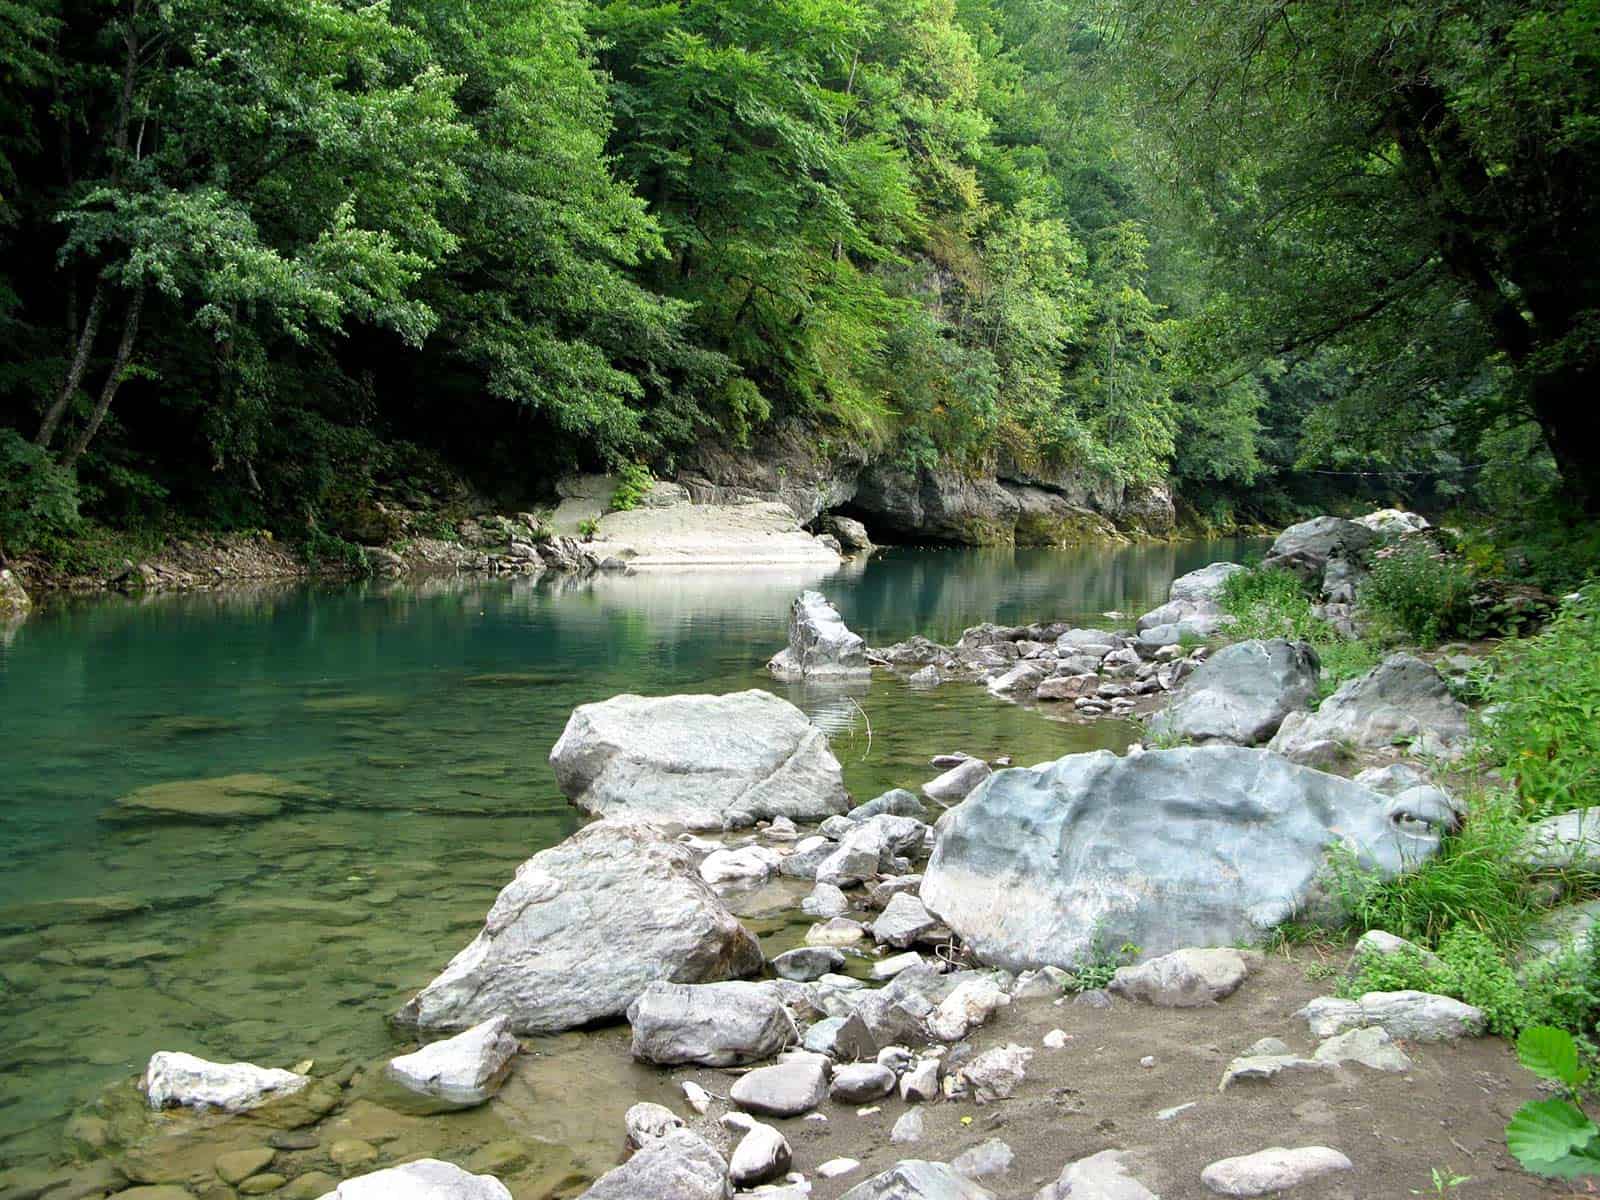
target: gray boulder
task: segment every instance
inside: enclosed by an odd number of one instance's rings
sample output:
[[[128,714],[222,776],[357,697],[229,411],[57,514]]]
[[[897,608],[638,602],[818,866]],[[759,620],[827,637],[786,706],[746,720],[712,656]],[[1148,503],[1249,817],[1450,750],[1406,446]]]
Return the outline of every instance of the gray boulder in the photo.
[[[627,1015],[632,1031],[631,1051],[635,1058],[661,1065],[698,1064],[712,1066],[729,1066],[765,1060],[800,1039],[794,1021],[770,985],[739,983],[689,985],[659,982],[651,984],[628,1006]]]
[[[1151,721],[1152,732],[1185,738],[1201,743],[1219,742],[1248,746],[1268,741],[1291,712],[1308,711],[1317,695],[1321,664],[1310,646],[1277,638],[1233,643],[1210,657],[1185,681],[1170,706]]]
[[[937,927],[938,921],[926,909],[920,900],[908,892],[901,892],[892,896],[883,912],[873,923],[873,937],[880,943],[903,949],[911,946],[922,936]]]
[[[497,1015],[506,1015],[516,1033],[552,1032],[622,1015],[639,994],[655,980],[694,984],[757,974],[764,963],[759,944],[697,875],[692,854],[652,826],[599,822],[527,860],[495,901],[478,936],[449,963],[442,974],[403,1007],[395,1018],[401,1023],[436,1030],[465,1029]]]
[[[1136,965],[1118,968],[1108,988],[1112,993],[1131,999],[1143,1000],[1159,1007],[1198,1007],[1212,1005],[1232,994],[1259,965],[1259,955],[1230,948],[1188,948],[1150,959]]]
[[[873,549],[873,544],[866,526],[861,521],[835,514],[830,514],[823,517],[821,523],[824,532],[832,535],[839,541],[844,550],[852,553]]]
[[[986,762],[976,759],[969,759],[951,768],[923,786],[923,792],[929,799],[948,804],[962,799],[993,773]]]
[[[0,618],[19,617],[26,614],[31,606],[31,600],[16,574],[8,568],[0,568]]]
[[[1600,806],[1576,809],[1537,822],[1528,828],[1522,845],[1514,854],[1514,861],[1531,870],[1575,871],[1594,872],[1600,869]]]
[[[849,811],[847,815],[854,820],[861,821],[879,815],[892,815],[921,819],[925,812],[924,804],[915,794],[905,789],[895,788]]]
[[[1123,1151],[1106,1150],[1068,1164],[1058,1179],[1035,1194],[1033,1200],[1160,1200],[1157,1196],[1130,1175],[1125,1165]]]
[[[492,1176],[471,1174],[456,1165],[436,1159],[422,1159],[345,1180],[321,1200],[511,1200],[512,1192]],[[622,1193],[614,1193],[607,1200],[621,1200]],[[685,1193],[679,1200],[701,1200]]]
[[[739,1188],[748,1188],[763,1183],[787,1171],[792,1161],[792,1150],[785,1137],[771,1126],[752,1121],[730,1157],[729,1164],[731,1180]]]
[[[224,1063],[212,1062],[184,1052],[158,1051],[149,1060],[139,1084],[153,1110],[176,1106],[233,1113],[243,1112],[277,1098],[295,1093],[305,1088],[311,1082],[307,1076],[280,1069],[264,1068],[246,1062]]]
[[[784,816],[797,821],[820,821],[849,807],[840,768],[824,736],[797,707],[765,691],[753,690],[725,695],[689,695],[649,698],[626,694],[575,709],[549,758],[563,792],[580,810],[598,815],[681,823],[692,830],[716,829]]]
[[[661,1138],[685,1126],[684,1121],[664,1105],[648,1102],[642,1102],[632,1105],[625,1114],[624,1125],[629,1145],[636,1149]]]
[[[1248,570],[1242,564],[1229,562],[1215,562],[1174,579],[1169,588],[1169,601],[1197,603],[1206,601],[1215,602],[1220,599],[1227,580],[1230,576]]]
[[[874,1062],[844,1065],[835,1069],[830,1087],[830,1095],[838,1102],[852,1104],[868,1103],[886,1096],[895,1090],[898,1081],[894,1070]]]
[[[1458,758],[1465,750],[1471,732],[1469,710],[1451,695],[1441,676],[1429,663],[1401,652],[1391,656],[1367,674],[1342,685],[1313,713],[1290,713],[1270,742],[1269,748],[1295,761],[1316,765],[1332,765],[1347,759],[1354,753],[1388,751],[1405,741],[1415,753],[1447,759]]]
[[[804,983],[813,981],[831,972],[842,972],[845,966],[845,957],[839,950],[829,947],[798,947],[778,955],[771,961],[774,972],[783,979]]]
[[[1419,533],[1431,528],[1430,522],[1418,513],[1390,508],[1376,511],[1356,519],[1356,523],[1368,528],[1385,541],[1396,540],[1408,534]]]
[[[1122,758],[1105,751],[1069,756],[1040,767],[999,772],[945,817],[919,896],[982,962],[1018,970],[1049,964],[1069,969],[1094,953],[1094,946],[1131,942],[1156,955],[1189,946],[1227,945],[1256,937],[1321,900],[1316,884],[1329,846],[1342,842],[1364,867],[1387,877],[1437,852],[1441,830],[1411,818],[1399,801],[1261,750],[1216,746],[1147,752]]]
[[[776,678],[787,681],[831,681],[863,680],[871,676],[864,640],[848,628],[836,608],[821,593],[807,590],[792,603],[787,647],[769,661],[768,668]]]
[[[688,1129],[680,1129],[647,1143],[622,1165],[605,1174],[581,1196],[579,1200],[730,1200],[732,1193],[728,1163],[706,1140]],[[392,1194],[386,1194],[383,1200],[393,1200]]]
[[[500,1015],[451,1038],[433,1043],[411,1054],[394,1058],[388,1065],[388,1076],[410,1091],[463,1106],[485,1103],[499,1088],[509,1071],[511,1061],[521,1047],[510,1033],[510,1017]]]
[[[1353,1164],[1343,1153],[1327,1147],[1310,1146],[1290,1149],[1273,1147],[1251,1154],[1212,1162],[1202,1172],[1201,1181],[1212,1193],[1232,1197],[1251,1197],[1275,1195],[1328,1175],[1353,1170]]]
[[[993,1194],[977,1183],[959,1174],[946,1164],[919,1160],[906,1160],[850,1189],[839,1200],[994,1200]]]
[[[1393,992],[1369,992],[1352,1001],[1328,996],[1314,999],[1296,1014],[1306,1019],[1312,1033],[1319,1038],[1330,1038],[1350,1030],[1371,1026],[1381,1027],[1394,1039],[1435,1042],[1482,1034],[1486,1027],[1486,1018],[1482,1010],[1446,996],[1410,990]]]
[[[1378,535],[1364,525],[1337,517],[1324,516],[1290,526],[1277,537],[1262,563],[1263,568],[1286,569],[1320,585],[1331,561],[1359,562],[1378,542]]]

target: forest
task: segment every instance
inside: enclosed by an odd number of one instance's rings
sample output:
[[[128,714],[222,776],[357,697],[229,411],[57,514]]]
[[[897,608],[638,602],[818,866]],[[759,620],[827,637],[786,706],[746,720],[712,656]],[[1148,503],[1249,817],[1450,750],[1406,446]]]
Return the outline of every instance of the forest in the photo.
[[[1570,537],[1600,510],[1600,211],[1600,4],[1541,0],[1377,4],[1366,0],[1230,0],[1181,6],[1137,0],[262,0],[0,0],[0,554],[53,553],[85,527],[265,527],[292,537],[350,537],[374,494],[535,496],[572,468],[673,469],[677,454],[703,438],[740,448],[781,420],[906,466],[984,472],[1001,456],[1136,483],[1169,479],[1193,519],[1215,525],[1292,511],[1308,485],[1470,507]]]

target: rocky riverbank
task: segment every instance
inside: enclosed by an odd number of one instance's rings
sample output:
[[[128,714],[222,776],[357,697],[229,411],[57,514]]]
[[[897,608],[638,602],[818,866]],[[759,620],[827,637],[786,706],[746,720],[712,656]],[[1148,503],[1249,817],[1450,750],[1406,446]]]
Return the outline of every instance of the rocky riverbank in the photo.
[[[994,682],[1027,674],[1034,703],[1052,679],[1094,679],[1073,719],[1123,718],[1173,692],[1146,745],[1019,768],[948,753],[905,787],[853,805],[828,741],[793,705],[759,690],[721,696],[619,697],[575,709],[550,758],[563,793],[596,822],[522,864],[470,941],[395,1016],[428,1045],[370,1063],[209,1064],[172,1049],[78,1115],[67,1132],[79,1165],[0,1182],[0,1198],[125,1195],[135,1200],[276,1196],[722,1200],[736,1193],[778,1200],[942,1200],[1195,1197],[1278,1194],[1321,1198],[1400,1195],[1425,1186],[1434,1165],[1484,1181],[1486,1197],[1552,1194],[1504,1155],[1503,1121],[1537,1090],[1471,1005],[1415,991],[1335,996],[1347,951],[1249,952],[1283,924],[1337,914],[1323,871],[1334,848],[1374,878],[1395,878],[1436,854],[1462,809],[1438,779],[1466,739],[1467,713],[1427,662],[1399,654],[1315,704],[1317,657],[1287,640],[1246,641],[1208,652],[1193,643],[1230,571],[1219,564],[1175,581],[1168,602],[1123,634],[1039,625],[982,628],[920,663],[865,647],[817,593],[800,596],[774,672],[794,686],[849,689],[874,667]],[[564,1164],[516,1135],[517,1106],[565,1103],[548,1038],[599,1023],[613,1031],[584,1034],[590,1074],[618,1079],[607,1095],[621,1166]],[[1528,853],[1564,863],[1585,847],[1583,828],[1540,828]],[[1330,552],[1308,566],[1329,596],[1359,564]],[[1130,709],[1099,689],[1149,683]],[[1360,953],[1393,954],[1400,940],[1372,934]],[[614,1065],[630,1058],[649,1073],[625,1083]]]

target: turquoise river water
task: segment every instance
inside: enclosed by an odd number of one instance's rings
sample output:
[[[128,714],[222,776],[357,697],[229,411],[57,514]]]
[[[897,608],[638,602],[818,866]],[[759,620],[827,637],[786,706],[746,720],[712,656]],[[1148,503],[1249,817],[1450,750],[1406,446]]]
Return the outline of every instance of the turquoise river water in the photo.
[[[372,1059],[399,1041],[384,1019],[468,940],[519,861],[568,835],[579,822],[556,788],[546,757],[573,706],[628,691],[650,694],[766,687],[791,697],[830,732],[855,798],[926,781],[930,755],[956,749],[1028,763],[1097,747],[1122,748],[1137,731],[1123,722],[1088,723],[1002,703],[969,683],[917,694],[885,673],[850,700],[791,691],[767,678],[762,665],[784,642],[788,602],[804,586],[820,587],[872,645],[919,633],[947,640],[972,623],[1065,619],[1098,624],[1160,603],[1174,575],[1248,548],[1235,541],[1052,551],[890,551],[832,574],[758,570],[497,581],[266,587],[181,596],[54,602],[0,636],[0,999],[6,1015],[0,1046],[0,1167],[59,1154],[63,1118],[162,1048],[282,1066],[307,1058]],[[268,820],[229,824],[111,824],[100,818],[117,797],[144,785],[257,772],[313,788],[326,799]]]

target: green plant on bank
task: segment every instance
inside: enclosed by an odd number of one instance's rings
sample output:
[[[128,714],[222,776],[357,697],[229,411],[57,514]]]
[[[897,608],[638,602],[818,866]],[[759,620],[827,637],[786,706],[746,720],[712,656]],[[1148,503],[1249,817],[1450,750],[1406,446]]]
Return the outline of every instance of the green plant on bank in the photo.
[[[1471,1180],[1471,1176],[1459,1175],[1447,1168],[1432,1167],[1431,1172],[1431,1187],[1427,1189],[1410,1189],[1411,1195],[1444,1198],[1453,1196],[1458,1188]]]
[[[1437,643],[1441,638],[1471,633],[1473,620],[1472,600],[1474,584],[1472,574],[1463,563],[1435,552],[1432,547],[1419,544],[1379,550],[1368,576],[1359,586],[1359,600],[1366,613],[1388,622],[1411,639],[1426,647]]]
[[[577,528],[579,534],[586,539],[592,539],[598,528],[598,520],[591,518],[586,518],[579,522]]]
[[[78,490],[74,473],[57,465],[49,455],[10,429],[0,428],[0,563],[7,556],[25,553],[65,540],[80,529]]]
[[[1483,722],[1477,753],[1484,767],[1499,770],[1513,788],[1523,813],[1540,817],[1600,803],[1600,582],[1584,588],[1578,599],[1563,606],[1553,621],[1537,637],[1506,643],[1490,660],[1478,685],[1489,715]]]
[[[303,552],[307,562],[314,566],[344,570],[356,575],[365,576],[373,574],[373,569],[365,548],[360,545],[327,533],[314,525],[308,530],[303,543]]]
[[[654,476],[648,468],[639,464],[628,464],[619,471],[619,482],[610,499],[610,509],[617,511],[628,511],[637,507],[654,484]]]
[[[1579,1049],[1572,1036],[1562,1029],[1542,1025],[1526,1028],[1517,1040],[1517,1058],[1528,1070],[1561,1086],[1565,1097],[1530,1102],[1522,1106],[1506,1126],[1507,1147],[1522,1166],[1534,1174],[1567,1179],[1600,1174],[1600,1130],[1577,1103],[1579,1090],[1588,1082],[1592,1071],[1581,1063]]]
[[[1350,639],[1312,612],[1312,601],[1302,580],[1288,570],[1258,567],[1227,576],[1219,598],[1220,607],[1234,620],[1226,631],[1231,640],[1283,638],[1309,643],[1316,651],[1322,666],[1321,687],[1324,698],[1346,680],[1359,676],[1378,664],[1383,657],[1383,647],[1375,638]]]
[[[1067,978],[1062,987],[1066,995],[1106,988],[1119,968],[1137,958],[1141,952],[1141,947],[1131,942],[1124,942],[1115,953],[1105,950],[1097,936],[1093,939],[1090,949],[1067,973]]]

